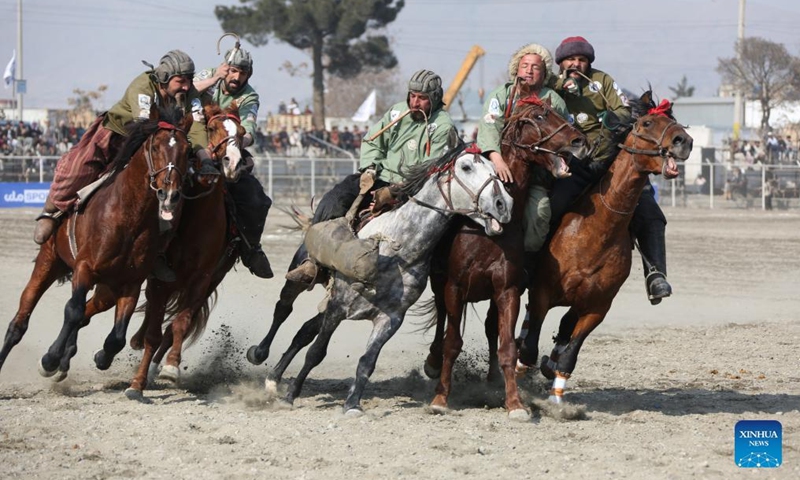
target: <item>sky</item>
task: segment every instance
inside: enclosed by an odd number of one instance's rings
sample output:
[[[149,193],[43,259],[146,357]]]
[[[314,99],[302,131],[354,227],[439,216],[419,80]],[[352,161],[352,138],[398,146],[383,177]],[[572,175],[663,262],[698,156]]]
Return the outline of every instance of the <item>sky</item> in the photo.
[[[657,96],[669,98],[684,74],[698,97],[716,96],[719,86],[718,59],[734,56],[740,0],[406,0],[406,6],[386,31],[398,60],[402,78],[407,78],[423,67],[441,74],[446,87],[453,79],[472,45],[479,45],[487,52],[473,70],[463,88],[475,93],[480,88],[490,91],[504,80],[510,55],[520,46],[533,42],[542,44],[553,52],[564,37],[582,35],[593,45],[597,56],[593,66],[612,75],[622,87],[638,94],[650,84]],[[215,45],[223,31],[213,12],[215,5],[239,5],[236,0],[23,0],[23,74],[29,90],[24,97],[24,108],[65,108],[75,89],[90,91],[103,84],[109,87],[98,108],[108,108],[120,99],[131,80],[145,69],[140,60],[156,64],[165,52],[177,48],[188,52],[199,69],[220,64]],[[242,44],[254,57],[254,73],[251,83],[261,96],[260,118],[276,110],[278,102],[295,97],[302,105],[311,101],[311,78],[293,78],[279,68],[287,60],[295,64],[309,61],[309,54],[273,40],[263,47]],[[791,54],[800,55],[800,3],[796,0],[746,0],[745,36],[757,36],[785,45]],[[17,0],[0,0],[0,65],[4,68],[17,44]],[[0,98],[11,99],[13,90],[0,88]],[[222,52],[233,46],[233,38],[224,38]]]

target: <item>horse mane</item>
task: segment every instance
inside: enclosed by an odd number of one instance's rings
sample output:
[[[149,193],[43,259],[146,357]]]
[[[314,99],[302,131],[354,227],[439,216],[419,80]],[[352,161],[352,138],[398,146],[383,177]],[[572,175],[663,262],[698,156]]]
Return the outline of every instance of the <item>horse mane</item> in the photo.
[[[127,124],[126,129],[128,135],[113,161],[114,167],[118,171],[124,168],[148,137],[154,133],[158,128],[159,122],[165,122],[174,126],[178,126],[183,117],[183,110],[176,106],[166,107],[159,106],[157,110],[158,114],[155,119],[151,119],[143,121],[134,121]]]
[[[409,196],[413,196],[419,192],[431,176],[435,174],[438,175],[449,168],[452,163],[462,154],[469,144],[461,143],[438,158],[431,159],[425,162],[402,169],[401,175],[405,178],[400,187],[403,192]]]

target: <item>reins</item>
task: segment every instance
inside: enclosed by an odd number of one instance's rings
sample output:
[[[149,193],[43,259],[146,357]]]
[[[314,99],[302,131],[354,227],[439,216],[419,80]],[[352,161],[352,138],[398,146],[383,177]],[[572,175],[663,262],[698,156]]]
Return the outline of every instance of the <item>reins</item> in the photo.
[[[182,179],[185,173],[180,171],[171,161],[164,167],[156,170],[153,163],[153,157],[154,139],[155,133],[161,130],[166,130],[171,131],[174,137],[175,132],[179,132],[187,137],[187,133],[181,129],[167,122],[158,121],[158,127],[148,139],[149,144],[145,156],[148,169],[149,184],[149,188],[154,191],[158,192],[159,190],[156,185],[156,177],[161,173],[166,171],[166,179],[168,184],[173,184],[172,172],[176,170]]]

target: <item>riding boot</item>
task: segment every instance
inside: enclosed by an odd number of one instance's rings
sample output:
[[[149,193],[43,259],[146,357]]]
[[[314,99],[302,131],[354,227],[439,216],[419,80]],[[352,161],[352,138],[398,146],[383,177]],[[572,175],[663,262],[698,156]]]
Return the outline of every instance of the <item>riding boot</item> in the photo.
[[[307,259],[297,267],[286,274],[285,278],[290,281],[304,284],[309,286],[313,284],[319,272],[319,270],[315,262],[311,259]]]
[[[274,276],[270,263],[266,255],[259,244],[249,248],[246,245],[243,241],[240,253],[240,257],[243,263],[252,273],[258,277],[266,279],[273,278]]]
[[[36,219],[37,222],[34,234],[34,239],[35,243],[40,245],[46,242],[51,236],[60,223],[63,212],[57,208],[49,196],[48,196],[42,212],[40,214]]]
[[[665,232],[665,225],[660,222],[648,222],[645,228],[636,233],[642,256],[646,286],[649,300],[652,305],[658,305],[662,299],[671,295],[672,289],[667,280]]]

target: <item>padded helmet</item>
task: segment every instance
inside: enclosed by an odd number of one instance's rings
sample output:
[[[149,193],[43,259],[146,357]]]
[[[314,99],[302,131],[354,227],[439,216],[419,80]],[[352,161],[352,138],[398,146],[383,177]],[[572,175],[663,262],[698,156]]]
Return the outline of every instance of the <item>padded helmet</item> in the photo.
[[[431,111],[435,110],[441,106],[443,97],[442,81],[440,76],[429,70],[422,70],[418,71],[412,75],[408,85],[409,92],[425,94],[429,97],[431,104]]]
[[[232,49],[226,52],[224,59],[227,64],[248,72],[252,72],[252,65],[253,63],[251,54],[248,51],[241,49]]]
[[[180,50],[173,50],[162,56],[159,64],[154,70],[153,74],[157,82],[164,84],[168,82],[173,77],[186,75],[193,76],[195,72],[195,66],[193,61],[187,54]]]

